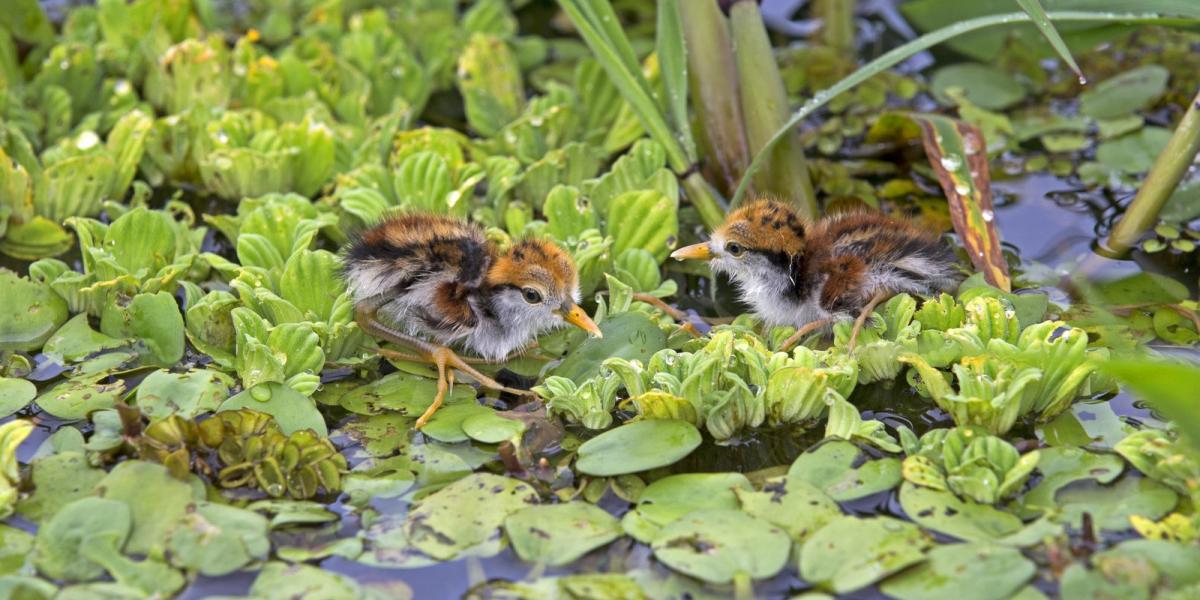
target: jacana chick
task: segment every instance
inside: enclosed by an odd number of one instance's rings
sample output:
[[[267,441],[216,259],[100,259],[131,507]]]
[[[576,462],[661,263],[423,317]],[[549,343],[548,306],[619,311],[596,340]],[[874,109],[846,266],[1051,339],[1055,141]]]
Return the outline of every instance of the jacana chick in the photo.
[[[770,326],[792,325],[800,330],[784,344],[785,348],[808,332],[838,320],[860,317],[858,326],[879,301],[897,293],[928,295],[954,287],[959,279],[954,252],[934,234],[906,220],[894,219],[877,212],[854,212],[835,214],[811,224],[798,216],[786,203],[764,200],[751,203],[729,214],[725,222],[713,232],[709,241],[677,249],[672,258],[707,260],[714,271],[727,274],[737,287],[741,298]]]
[[[524,347],[540,335],[567,322],[600,337],[600,330],[577,303],[580,297],[577,269],[569,255],[550,241],[527,239],[501,253],[477,225],[443,216],[413,213],[390,217],[360,234],[343,252],[344,276],[354,297],[358,325],[370,335],[411,348],[438,368],[438,391],[433,403],[417,421],[417,428],[423,427],[441,404],[454,379],[453,370],[465,372],[485,387],[516,393],[474,369],[450,347],[461,349],[495,363]],[[410,358],[393,352],[392,357]]]

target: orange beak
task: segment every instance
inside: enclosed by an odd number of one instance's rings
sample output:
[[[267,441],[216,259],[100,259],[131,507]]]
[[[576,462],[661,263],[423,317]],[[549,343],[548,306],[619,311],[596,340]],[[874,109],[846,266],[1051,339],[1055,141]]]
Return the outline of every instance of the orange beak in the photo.
[[[711,260],[714,256],[708,243],[704,242],[683,247],[676,250],[670,256],[678,260]]]
[[[601,330],[597,325],[580,306],[570,302],[565,302],[562,309],[556,312],[567,322],[587,332],[598,339],[603,337]]]

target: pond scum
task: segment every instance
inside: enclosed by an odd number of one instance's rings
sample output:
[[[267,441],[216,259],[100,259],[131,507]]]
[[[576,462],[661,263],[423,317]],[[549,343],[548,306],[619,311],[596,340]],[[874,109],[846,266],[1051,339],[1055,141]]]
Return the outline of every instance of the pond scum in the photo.
[[[1187,171],[1200,139],[1193,98],[1200,87],[1200,7],[1180,0],[1144,1],[1133,15],[1055,9],[1129,10],[1129,2],[915,0],[867,3],[814,0],[804,9],[822,24],[807,40],[767,31],[756,3],[707,0],[396,0],[100,0],[49,20],[34,0],[7,0],[0,14],[0,496],[0,596],[7,598],[420,598],[619,599],[786,598],[1193,598],[1200,593],[1200,369],[1166,357],[1196,357],[1200,181]],[[482,369],[507,385],[533,389],[535,401],[478,389],[462,378],[423,430],[413,424],[434,398],[436,373],[427,364],[383,360],[355,322],[337,251],[357,232],[396,210],[441,213],[478,222],[499,249],[528,236],[555,240],[578,264],[584,303],[604,338],[559,329],[522,357]],[[866,205],[918,220],[958,251],[964,281],[952,295],[891,297],[877,307],[852,345],[850,321],[781,351],[793,328],[765,328],[705,266],[667,260],[672,249],[704,240],[745,181],[750,193],[784,199],[808,216]],[[1099,212],[1078,211],[1097,249],[1137,190],[1134,213],[1132,262],[1092,254],[1028,256],[1002,244],[997,212],[1015,216],[1049,199],[1004,197],[992,207],[990,180],[1050,175]],[[772,28],[808,31],[774,9]]]

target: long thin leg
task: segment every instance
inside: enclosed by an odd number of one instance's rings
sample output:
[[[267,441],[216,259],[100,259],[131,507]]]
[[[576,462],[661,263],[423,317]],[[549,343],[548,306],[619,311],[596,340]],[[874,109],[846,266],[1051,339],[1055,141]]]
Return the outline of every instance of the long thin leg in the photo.
[[[857,338],[865,324],[868,317],[882,301],[894,295],[891,291],[881,290],[874,295],[855,320],[847,346],[848,351],[853,351],[856,346]]]
[[[378,305],[368,304],[356,312],[356,321],[363,330],[369,334],[382,339],[410,347],[421,352],[429,358],[422,358],[423,362],[436,362],[439,355],[444,356],[445,364],[468,375],[484,387],[520,396],[526,396],[531,393],[527,390],[520,390],[504,386],[475,369],[450,349],[398,331],[379,322],[374,316]],[[397,353],[407,357],[405,353]]]
[[[437,385],[437,391],[434,400],[424,412],[417,420],[415,424],[415,429],[420,429],[424,427],[443,403],[446,394],[452,385],[452,375],[448,375],[447,368],[447,360],[445,354],[440,352],[433,355],[434,361],[437,367],[438,372]],[[452,369],[449,373],[453,373]]]
[[[779,351],[786,352],[790,351],[793,346],[805,336],[814,331],[829,324],[833,319],[826,318],[810,322],[801,327],[784,341],[779,348]]]

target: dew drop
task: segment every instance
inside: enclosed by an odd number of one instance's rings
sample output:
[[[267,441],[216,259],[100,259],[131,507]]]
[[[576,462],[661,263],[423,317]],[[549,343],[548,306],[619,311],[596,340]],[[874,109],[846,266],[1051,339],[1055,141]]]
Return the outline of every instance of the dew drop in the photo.
[[[971,188],[968,184],[960,182],[955,184],[955,190],[960,196],[965,196],[971,193]]]
[[[93,131],[88,130],[82,133],[76,141],[76,147],[80,150],[87,150],[94,147],[100,143],[100,137]]]
[[[989,209],[984,209],[981,214],[984,221],[990,223],[994,221],[995,216],[993,211]]]
[[[266,402],[270,400],[272,396],[271,390],[266,386],[259,385],[254,387],[250,390],[251,397],[260,402]]]
[[[962,164],[961,160],[956,157],[950,156],[943,156],[940,162],[943,168],[949,171],[957,170]]]
[[[544,119],[539,116],[534,116],[536,117],[531,117],[529,122],[532,127],[541,127],[544,123]]]

